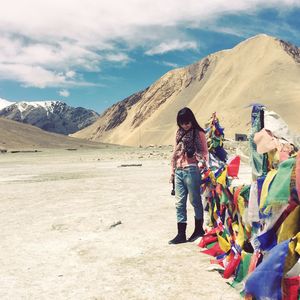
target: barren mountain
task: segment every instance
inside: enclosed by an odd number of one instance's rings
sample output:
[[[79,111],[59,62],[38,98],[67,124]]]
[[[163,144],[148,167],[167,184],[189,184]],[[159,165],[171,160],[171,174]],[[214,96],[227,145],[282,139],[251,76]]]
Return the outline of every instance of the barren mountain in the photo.
[[[104,144],[87,141],[82,140],[58,134],[46,132],[34,126],[29,125],[10,120],[4,118],[0,118],[0,149],[12,150],[30,150],[44,148],[76,148],[80,147],[89,148],[100,148],[105,146]]]
[[[213,112],[217,112],[225,129],[225,135],[232,138],[235,133],[248,133],[250,121],[250,110],[249,105],[253,103],[260,103],[279,114],[288,124],[292,130],[297,131],[300,125],[300,119],[295,112],[300,111],[300,53],[299,48],[281,40],[262,34],[246,40],[229,50],[222,51],[209,55],[200,61],[186,67],[170,71],[145,90],[131,96],[107,109],[94,124],[74,134],[73,136],[93,140],[128,145],[172,144],[176,127],[176,115],[178,110],[185,106],[190,107],[194,112],[199,122],[203,126]]]
[[[94,111],[80,107],[75,108],[67,105],[66,103],[59,101],[17,102],[19,103],[11,103],[9,106],[2,98],[2,102],[5,107],[0,110],[0,116],[9,119],[36,126],[44,130],[62,134],[68,134],[73,133],[90,125],[100,116]]]

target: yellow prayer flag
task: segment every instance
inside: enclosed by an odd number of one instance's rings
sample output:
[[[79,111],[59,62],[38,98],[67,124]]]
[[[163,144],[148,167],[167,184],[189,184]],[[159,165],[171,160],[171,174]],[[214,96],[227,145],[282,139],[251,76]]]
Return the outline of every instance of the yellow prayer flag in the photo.
[[[236,240],[237,244],[241,247],[243,247],[245,239],[244,229],[242,223],[240,222],[239,224],[238,235]]]
[[[281,225],[278,230],[277,233],[278,239],[277,237],[277,242],[280,243],[295,236],[300,230],[300,222],[299,224],[300,216],[300,206],[297,206],[286,218]]]
[[[269,171],[264,181],[261,192],[260,201],[260,209],[261,211],[264,207],[268,194],[268,192],[270,184],[277,173],[277,170],[273,169]]]
[[[216,179],[217,183],[221,184],[222,186],[226,186],[226,181],[227,171],[227,167],[225,167],[225,168],[221,174],[217,179],[217,181]]]
[[[221,235],[217,234],[218,240],[219,245],[221,249],[225,252],[228,252],[230,249],[230,243],[227,242],[226,239],[224,239]]]
[[[300,253],[300,232],[298,232],[296,236],[291,240],[288,246],[288,252],[285,263],[284,270],[284,274],[286,274],[295,264],[298,260]]]
[[[237,201],[238,199],[238,208],[241,216],[243,216],[245,208],[244,199],[243,197],[239,195]]]
[[[213,213],[214,220],[215,218],[216,222],[218,218],[217,211],[217,206],[215,203]]]

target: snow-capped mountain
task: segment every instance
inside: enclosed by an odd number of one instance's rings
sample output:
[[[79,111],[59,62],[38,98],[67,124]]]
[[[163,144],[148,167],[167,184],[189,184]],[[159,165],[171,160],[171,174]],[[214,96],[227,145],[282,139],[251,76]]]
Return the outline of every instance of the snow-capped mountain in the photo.
[[[70,134],[82,129],[96,121],[98,115],[95,111],[79,107],[75,108],[67,105],[66,103],[59,101],[39,101],[37,102],[18,102],[7,105],[2,109],[0,111],[0,117],[4,117],[13,120],[33,125],[47,131],[63,134]]]
[[[0,98],[0,110],[1,110],[6,107],[15,103],[16,102],[11,102],[2,98]]]

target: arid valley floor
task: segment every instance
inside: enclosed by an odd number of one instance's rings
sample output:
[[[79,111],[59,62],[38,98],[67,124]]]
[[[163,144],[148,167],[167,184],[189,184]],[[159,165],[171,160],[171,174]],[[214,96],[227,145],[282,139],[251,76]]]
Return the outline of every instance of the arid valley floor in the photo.
[[[167,243],[175,235],[176,227],[174,199],[170,194],[169,176],[171,148],[167,148],[147,149],[114,148],[68,151],[61,149],[46,150],[34,153],[8,153],[0,155],[1,176],[0,181],[1,217],[0,216],[1,238],[0,257],[1,261],[0,276],[0,299],[160,299],[240,299],[239,294],[227,284],[217,272],[208,271],[210,257],[201,253],[195,242],[174,246]],[[188,235],[193,231],[193,212],[189,204],[189,214]],[[122,164],[143,164],[139,166],[120,167]]]

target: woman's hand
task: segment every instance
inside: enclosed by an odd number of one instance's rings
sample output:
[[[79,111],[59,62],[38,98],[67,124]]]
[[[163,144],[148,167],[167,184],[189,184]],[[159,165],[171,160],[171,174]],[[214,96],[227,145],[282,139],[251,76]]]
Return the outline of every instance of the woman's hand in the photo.
[[[204,169],[208,167],[207,165],[207,161],[205,159],[201,159],[198,163],[199,170],[200,169]]]
[[[174,179],[174,174],[171,174],[169,181],[169,183],[173,183]]]

